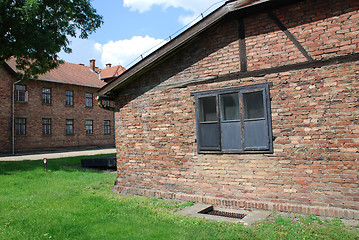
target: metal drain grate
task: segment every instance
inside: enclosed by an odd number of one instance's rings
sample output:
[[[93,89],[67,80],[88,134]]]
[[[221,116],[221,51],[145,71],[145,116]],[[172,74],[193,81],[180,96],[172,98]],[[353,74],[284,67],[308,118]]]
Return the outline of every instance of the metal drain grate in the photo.
[[[247,215],[245,214],[231,212],[228,212],[216,210],[213,209],[213,207],[208,207],[210,208],[205,209],[198,213],[205,214],[219,216],[233,218],[240,219],[242,219]]]

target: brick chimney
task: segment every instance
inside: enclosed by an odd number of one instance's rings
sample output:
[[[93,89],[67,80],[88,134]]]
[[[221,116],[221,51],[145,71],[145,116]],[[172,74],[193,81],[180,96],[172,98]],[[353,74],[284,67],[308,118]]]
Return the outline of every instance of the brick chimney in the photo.
[[[106,66],[106,68],[111,68],[112,64],[111,66],[111,63],[107,63]]]
[[[90,69],[94,71],[96,71],[96,68],[95,64],[96,60],[95,59],[91,59],[90,62]]]

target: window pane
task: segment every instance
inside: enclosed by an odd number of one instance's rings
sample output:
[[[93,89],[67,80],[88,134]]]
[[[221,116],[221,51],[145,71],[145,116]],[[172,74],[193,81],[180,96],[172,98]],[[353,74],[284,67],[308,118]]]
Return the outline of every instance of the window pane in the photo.
[[[46,104],[51,104],[51,89],[47,88],[43,88],[42,91],[42,102]]]
[[[65,104],[69,106],[73,106],[73,91],[66,91],[66,95],[65,100],[66,103]]]
[[[51,119],[43,119],[42,122],[43,126],[42,124],[43,135],[51,135]]]
[[[200,122],[217,121],[217,116],[216,97],[214,96],[212,97],[208,97],[200,98],[199,100]]]
[[[92,94],[90,93],[86,93],[86,107],[92,107]]]
[[[67,119],[66,122],[66,134],[68,135],[72,135],[74,132],[73,123],[74,123],[72,119]]]
[[[26,86],[22,85],[17,85],[16,84],[15,89],[21,91],[26,91]]]
[[[22,135],[21,132],[21,125],[17,125],[15,126],[16,128],[16,135]]]
[[[73,105],[73,98],[70,96],[66,96],[66,105],[71,106]]]
[[[86,134],[93,134],[93,121],[91,120],[86,120]]]
[[[16,135],[26,135],[26,119],[24,118],[15,118],[15,131]]]
[[[239,100],[238,93],[231,93],[233,94],[229,94],[221,95],[221,107],[223,120],[236,120],[240,119],[239,102]]]
[[[231,122],[222,122],[221,125],[221,140],[222,150],[241,150],[243,149],[242,144],[242,123],[239,121],[235,121]]]
[[[245,111],[245,119],[251,119],[260,118],[264,118],[264,113],[263,96],[263,92],[261,91],[262,92],[257,92],[247,93],[243,94],[243,98]]]
[[[106,135],[111,134],[110,120],[104,120],[104,134]]]
[[[26,99],[26,86],[22,85],[15,85],[15,100],[18,102],[24,102],[28,101]]]
[[[219,150],[220,148],[220,132],[218,123],[206,123],[204,124],[200,124],[199,127],[199,144],[200,150]]]
[[[108,106],[107,107],[110,106],[110,101],[108,100],[103,100],[103,106],[106,106],[104,107]]]
[[[268,132],[267,124],[266,120],[256,120],[252,121],[249,121],[244,123],[244,136],[245,142],[244,144],[245,150],[265,150],[269,149]]]

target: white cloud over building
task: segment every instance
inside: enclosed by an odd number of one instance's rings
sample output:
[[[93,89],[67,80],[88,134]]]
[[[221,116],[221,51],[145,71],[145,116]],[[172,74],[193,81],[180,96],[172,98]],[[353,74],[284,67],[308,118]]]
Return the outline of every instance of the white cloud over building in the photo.
[[[119,64],[127,68],[128,66],[133,64],[141,59],[141,54],[143,58],[153,51],[161,46],[167,42],[162,39],[156,39],[148,36],[144,37],[140,36],[135,36],[130,39],[127,39],[115,41],[110,41],[107,43],[102,45],[98,43],[94,44],[94,48],[101,53],[101,63],[104,65],[108,63],[115,65]]]
[[[181,8],[189,12],[189,13],[185,15],[181,15],[178,20],[181,24],[185,25],[189,23],[199,15],[205,11],[209,8],[213,11],[213,10],[217,8],[225,2],[225,0],[167,0],[124,0],[124,6],[129,8],[133,11],[138,11],[139,13],[143,13],[151,10],[152,6],[156,5],[161,6],[165,9],[171,7],[177,8]]]

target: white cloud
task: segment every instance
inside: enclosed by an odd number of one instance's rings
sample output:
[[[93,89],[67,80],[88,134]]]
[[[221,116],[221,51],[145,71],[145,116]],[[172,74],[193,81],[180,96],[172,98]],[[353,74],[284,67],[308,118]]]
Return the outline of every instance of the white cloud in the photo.
[[[187,11],[191,12],[191,14],[179,16],[179,22],[185,25],[187,24],[214,4],[216,4],[209,10],[212,11],[222,5],[226,1],[216,0],[124,0],[124,6],[129,8],[133,11],[137,11],[141,13],[148,11],[150,11],[153,5],[157,5],[161,6],[165,9],[169,7],[181,8]]]
[[[101,50],[102,45],[100,43],[96,43],[95,42],[94,47],[97,51],[102,52],[102,48]]]
[[[73,51],[70,55],[62,51],[59,54],[60,58],[71,63],[82,63],[88,66],[90,59],[98,60],[96,64],[99,68],[104,68],[107,63],[111,63],[113,65],[121,65],[127,68],[142,59],[141,56],[145,57],[158,48],[166,43],[166,41],[162,39],[156,39],[148,36],[144,37],[140,36],[135,36],[129,39],[114,41],[110,41],[104,44],[97,43],[93,40],[87,39],[70,38],[71,42],[70,46]]]
[[[144,37],[140,36],[135,36],[130,39],[121,40],[115,41],[111,41],[107,43],[102,45],[98,43],[95,44],[95,48],[101,52],[101,63],[104,65],[108,63],[115,65],[119,64],[125,67],[132,65],[137,61],[141,60],[141,53],[144,58],[146,56],[159,47],[167,42],[162,39],[156,39],[148,36]]]

